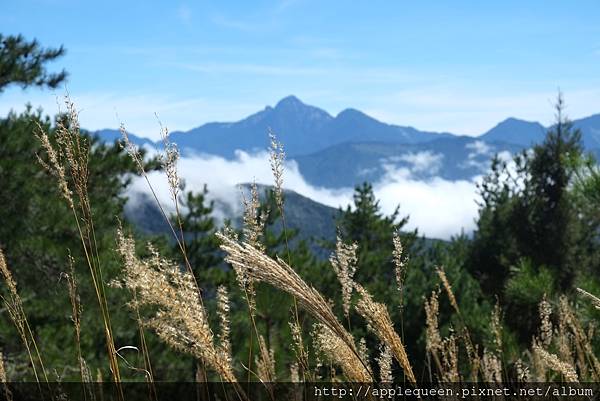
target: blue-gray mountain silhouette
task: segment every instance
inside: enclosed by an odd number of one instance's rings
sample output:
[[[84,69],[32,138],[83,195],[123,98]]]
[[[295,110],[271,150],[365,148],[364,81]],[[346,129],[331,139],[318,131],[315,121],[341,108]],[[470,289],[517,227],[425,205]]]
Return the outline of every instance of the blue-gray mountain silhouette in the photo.
[[[294,96],[288,96],[277,103],[275,107],[267,106],[263,110],[237,122],[225,123],[209,123],[185,132],[173,132],[170,139],[178,144],[183,154],[211,154],[233,159],[236,150],[251,151],[264,150],[269,146],[268,131],[272,130],[284,145],[289,158],[297,161],[301,173],[311,184],[332,187],[351,186],[365,180],[375,182],[380,179],[392,168],[407,168],[413,179],[428,179],[436,177],[452,180],[470,179],[485,172],[494,153],[512,154],[542,141],[547,129],[540,123],[508,118],[477,138],[461,136],[445,132],[441,133],[423,131],[410,127],[383,123],[355,109],[345,109],[334,117],[322,109],[305,104]],[[574,126],[582,131],[583,142],[586,149],[600,156],[600,114],[573,121]],[[120,136],[117,130],[103,130],[96,133],[106,141],[113,141]],[[131,134],[130,139],[139,145],[152,145],[150,140]],[[430,167],[422,164],[427,161],[431,162]]]
[[[246,151],[263,150],[268,146],[267,132],[270,128],[284,145],[289,155],[308,154],[340,143],[357,141],[366,142],[419,143],[442,137],[449,137],[453,134],[421,131],[411,127],[405,127],[383,123],[357,110],[346,109],[334,117],[322,109],[305,104],[294,96],[288,96],[277,103],[275,107],[268,106],[263,110],[237,122],[229,123],[209,123],[185,132],[172,132],[171,139],[185,152],[192,152],[213,154],[231,158],[237,149]],[[115,137],[115,130],[101,130],[96,133],[111,142]],[[132,134],[131,139],[136,141],[140,138]]]

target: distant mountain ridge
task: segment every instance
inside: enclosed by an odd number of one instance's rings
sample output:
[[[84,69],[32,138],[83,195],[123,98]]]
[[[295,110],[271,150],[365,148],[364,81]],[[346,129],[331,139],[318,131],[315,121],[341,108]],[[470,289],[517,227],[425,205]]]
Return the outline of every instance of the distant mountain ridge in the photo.
[[[236,150],[251,151],[264,151],[268,146],[268,133],[271,128],[284,145],[288,158],[296,161],[303,176],[310,184],[334,188],[352,186],[363,181],[377,182],[392,170],[403,169],[410,174],[410,179],[425,180],[439,177],[448,180],[469,180],[486,172],[491,158],[495,154],[502,153],[508,156],[542,141],[548,128],[539,123],[512,118],[506,119],[478,137],[461,136],[445,132],[441,133],[422,131],[412,127],[387,124],[379,121],[358,110],[346,109],[334,116],[319,108],[305,104],[293,95],[279,101],[274,108],[270,106],[237,122],[223,123],[209,123],[185,132],[172,132],[170,139],[177,143],[183,155],[210,154],[232,159]],[[581,129],[583,142],[586,149],[600,156],[600,114],[573,121],[574,127]],[[112,142],[121,136],[118,130],[102,130],[95,133],[104,140]],[[147,139],[130,134],[130,140],[139,145],[160,147],[160,142],[154,143]]]
[[[239,121],[223,123],[219,122],[208,123],[185,132],[179,131],[171,133],[171,140],[177,144],[183,152],[206,153],[232,158],[236,149],[247,151],[264,150],[267,146],[267,132],[271,128],[285,146],[289,156],[305,155],[323,150],[331,146],[355,142],[375,142],[411,144],[420,144],[442,138],[451,138],[460,136],[447,132],[437,132],[421,131],[412,127],[383,123],[358,110],[349,108],[342,111],[334,117],[320,108],[306,104],[294,96],[288,96],[279,101],[275,107],[267,106],[262,110]],[[503,142],[524,147],[528,147],[542,140],[547,128],[537,122],[531,122],[510,117],[476,138],[488,142]],[[575,128],[581,129],[585,148],[590,149],[600,148],[600,113],[592,116],[573,121]],[[120,137],[119,130],[106,129],[95,132],[103,140],[111,142]],[[131,134],[132,141],[141,145],[152,144],[151,140]]]
[[[183,152],[192,152],[214,154],[229,158],[234,157],[234,151],[238,149],[246,151],[263,150],[267,147],[267,133],[270,128],[284,145],[289,155],[301,155],[321,150],[340,143],[356,141],[365,142],[420,143],[442,137],[450,137],[454,134],[421,131],[412,127],[387,124],[379,121],[355,109],[345,109],[334,117],[322,109],[305,104],[294,96],[288,96],[278,102],[275,107],[267,106],[263,110],[237,122],[223,123],[217,122],[209,123],[185,132],[177,131],[171,133],[170,139],[177,144]],[[112,142],[117,136],[118,130],[104,129],[95,132],[100,138]],[[130,134],[132,141],[139,144],[147,144],[152,141]]]
[[[546,130],[544,126],[537,122],[531,122],[518,119],[511,117],[499,123],[494,127],[477,138],[491,142],[505,142],[528,147],[543,140]]]

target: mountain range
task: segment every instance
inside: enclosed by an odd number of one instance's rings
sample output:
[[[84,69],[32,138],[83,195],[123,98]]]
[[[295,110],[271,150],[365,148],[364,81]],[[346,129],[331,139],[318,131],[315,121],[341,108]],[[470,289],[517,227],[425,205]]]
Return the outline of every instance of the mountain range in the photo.
[[[450,180],[468,180],[487,171],[491,156],[497,153],[509,155],[542,141],[548,128],[539,123],[509,118],[477,137],[465,136],[444,132],[434,132],[422,131],[412,127],[387,124],[354,109],[346,109],[334,116],[319,108],[305,104],[294,96],[288,96],[277,103],[275,107],[267,106],[262,110],[240,121],[227,123],[208,123],[185,132],[171,132],[170,140],[178,144],[183,155],[206,154],[216,155],[229,159],[235,158],[236,149],[248,152],[263,151],[268,147],[268,133],[271,129],[284,145],[289,159],[295,160],[301,173],[308,182],[314,185],[330,187],[352,186],[362,181],[378,181],[392,170],[404,169],[414,179],[427,179],[438,176]],[[581,130],[583,143],[587,150],[600,157],[600,113],[589,117],[573,121],[574,127]],[[118,130],[106,129],[94,132],[104,141],[111,142],[120,137]],[[140,146],[161,146],[145,138],[131,134],[131,140]]]

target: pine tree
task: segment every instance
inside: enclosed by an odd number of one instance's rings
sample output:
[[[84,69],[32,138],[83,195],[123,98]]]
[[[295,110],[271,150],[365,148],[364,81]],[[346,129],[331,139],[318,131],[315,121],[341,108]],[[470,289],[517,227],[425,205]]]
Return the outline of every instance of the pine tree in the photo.
[[[564,101],[560,93],[556,105],[556,121],[554,126],[550,128],[543,143],[534,147],[532,156],[528,166],[524,193],[518,205],[518,212],[526,215],[528,224],[524,227],[520,240],[523,253],[531,258],[534,264],[551,268],[557,276],[559,286],[563,291],[571,286],[577,267],[578,240],[579,230],[577,218],[577,211],[573,206],[572,199],[569,187],[572,183],[578,161],[582,158],[583,152],[581,141],[581,131],[573,129],[572,123],[564,116]]]
[[[382,293],[382,299],[385,299],[384,293],[390,292],[390,283],[394,282],[393,243],[393,233],[401,233],[401,240],[407,253],[413,254],[417,252],[416,246],[417,231],[404,232],[404,228],[408,221],[408,216],[400,217],[400,210],[398,206],[391,215],[387,216],[381,211],[380,203],[375,197],[372,185],[366,182],[355,188],[353,207],[349,206],[340,214],[337,224],[341,237],[345,242],[350,243],[356,242],[358,246],[357,252],[359,269],[356,274],[358,280],[371,286],[372,293]]]
[[[45,65],[50,62],[64,55],[66,50],[61,46],[57,49],[50,48],[50,49],[41,48],[37,40],[27,41],[22,35],[14,36],[4,36],[0,33],[0,93],[8,86],[12,84],[18,85],[24,88],[32,85],[35,86],[55,88],[66,79],[67,73],[63,70],[57,73],[51,73],[47,72]]]
[[[214,235],[216,227],[213,215],[214,207],[214,201],[207,201],[208,190],[206,184],[202,191],[195,193],[191,191],[186,192],[184,197],[180,199],[182,214],[181,219],[181,223],[184,234],[186,254],[191,265],[197,275],[221,264],[221,260],[218,241]],[[172,217],[174,227],[178,227],[179,222],[176,216]],[[176,245],[175,253],[180,253],[179,247]]]
[[[584,158],[581,142],[581,134],[564,115],[564,101],[560,93],[556,105],[556,122],[548,130],[544,141],[528,151],[524,151],[513,159],[514,166],[510,167],[496,158],[492,165],[492,170],[479,187],[482,199],[477,226],[467,259],[467,267],[480,281],[485,292],[499,297],[508,313],[517,313],[523,318],[518,322],[509,322],[523,343],[529,342],[537,324],[537,303],[545,293],[549,296],[557,290],[564,292],[571,289],[577,277],[589,264],[593,249],[597,249],[597,233],[585,220],[591,210],[588,201],[579,201],[573,189]]]

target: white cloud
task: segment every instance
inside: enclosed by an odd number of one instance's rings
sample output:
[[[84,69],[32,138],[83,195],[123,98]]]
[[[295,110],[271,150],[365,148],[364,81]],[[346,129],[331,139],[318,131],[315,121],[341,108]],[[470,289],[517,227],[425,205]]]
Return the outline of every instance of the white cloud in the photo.
[[[467,144],[464,148],[472,150],[474,152],[469,154],[469,158],[473,158],[478,155],[487,155],[493,150],[493,146],[491,146],[484,142],[480,140],[475,141]]]
[[[410,214],[409,228],[419,228],[420,232],[430,237],[448,239],[451,235],[460,233],[463,228],[466,232],[473,230],[477,207],[475,201],[476,187],[474,182],[466,181],[451,182],[438,178],[426,181],[419,181],[412,178],[410,170],[403,168],[397,169],[390,165],[386,165],[383,179],[374,184],[374,191],[381,204],[383,211],[387,214],[392,213],[397,205],[401,204],[401,214]],[[188,188],[199,192],[206,183],[209,190],[209,198],[218,200],[226,205],[226,209],[240,214],[241,203],[237,184],[255,181],[260,184],[272,185],[272,177],[267,153],[249,154],[238,150],[234,160],[227,160],[218,156],[204,155],[182,158],[179,164],[179,171]],[[299,193],[318,202],[334,207],[345,206],[352,203],[353,188],[331,189],[310,185],[301,175],[295,162],[287,162],[284,177],[284,187]],[[150,179],[164,205],[170,205],[168,188],[165,177],[158,173],[151,173]],[[148,191],[143,180],[137,180],[132,187],[133,191]],[[226,210],[217,210],[221,214],[225,214]]]
[[[499,159],[500,160],[507,163],[512,162],[513,158],[513,156],[511,152],[505,150],[498,153],[497,155]]]
[[[382,180],[373,187],[383,209],[390,214],[399,203],[401,207],[401,213],[410,215],[409,228],[418,228],[421,233],[429,237],[448,239],[453,235],[458,234],[462,231],[471,232],[475,227],[475,218],[477,214],[476,193],[477,189],[476,182],[479,178],[472,181],[448,181],[438,177],[425,181],[412,179],[405,170],[389,171]]]
[[[444,155],[430,151],[424,151],[420,152],[409,152],[396,157],[397,160],[406,162],[412,164],[411,171],[414,173],[421,173],[426,172],[430,174],[434,174],[438,172],[442,165]]]
[[[486,171],[489,167],[490,163],[489,163],[494,147],[488,144],[483,141],[478,140],[473,142],[472,142],[465,145],[465,148],[472,151],[468,155],[466,160],[465,160],[459,164],[459,168],[467,169],[473,167],[479,169],[482,173]]]

